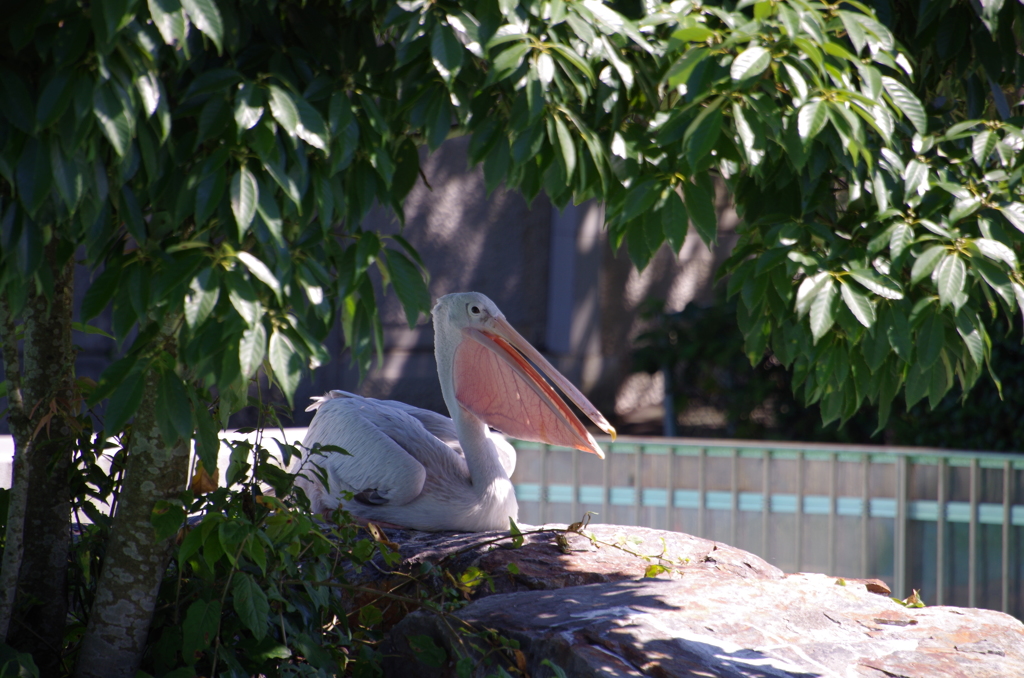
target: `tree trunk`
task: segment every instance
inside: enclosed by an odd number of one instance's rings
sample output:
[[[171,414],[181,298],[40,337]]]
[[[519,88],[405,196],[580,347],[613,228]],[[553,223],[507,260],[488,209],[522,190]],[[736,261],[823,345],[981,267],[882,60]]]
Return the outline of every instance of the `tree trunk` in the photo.
[[[16,590],[2,589],[0,622],[10,621],[6,629],[7,642],[18,651],[31,653],[43,678],[68,673],[61,670],[64,634],[67,621],[67,571],[70,540],[70,490],[68,475],[75,438],[71,422],[75,415],[74,353],[71,340],[74,259],[60,260],[61,243],[54,238],[47,246],[45,254],[55,285],[51,300],[42,294],[30,295],[24,313],[23,371],[18,368],[16,346],[12,356],[8,346],[14,336],[4,336],[5,360],[10,389],[20,384],[19,397],[10,399],[9,419],[16,443],[14,487],[9,511],[7,538],[11,553],[4,552],[2,583],[7,584],[17,579]],[[14,325],[7,308],[4,308],[4,334]]]
[[[160,377],[154,368],[146,373],[142,403],[135,415],[123,488],[121,492],[86,634],[83,640],[76,671],[77,678],[133,678],[141,663],[160,584],[165,572],[171,545],[170,538],[157,542],[150,518],[156,502],[177,497],[186,486],[189,444],[184,439],[170,449],[165,445],[156,419],[156,403]]]

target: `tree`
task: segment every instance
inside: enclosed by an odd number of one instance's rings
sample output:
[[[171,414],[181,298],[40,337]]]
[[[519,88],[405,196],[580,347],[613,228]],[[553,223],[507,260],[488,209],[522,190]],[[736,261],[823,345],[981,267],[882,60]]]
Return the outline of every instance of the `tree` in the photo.
[[[204,474],[216,468],[217,431],[246,400],[248,385],[261,365],[290,399],[303,370],[327,359],[320,343],[337,316],[354,359],[364,367],[382,347],[373,275],[395,290],[411,323],[430,306],[420,261],[400,235],[385,239],[359,226],[374,201],[396,211],[419,175],[418,146],[435,149],[452,134],[471,134],[470,160],[482,163],[489,188],[505,182],[531,198],[544,189],[556,204],[594,197],[606,200],[609,232],[641,268],[664,240],[678,250],[691,223],[709,244],[716,234],[709,172],[725,176],[744,220],[741,243],[726,268],[751,358],[772,349],[808,402],[821,402],[824,419],[847,418],[869,401],[885,422],[895,393],[936,403],[958,380],[966,392],[990,363],[987,311],[1013,315],[1024,296],[1017,256],[1024,226],[1020,184],[1022,135],[1003,91],[1016,87],[1023,8],[1017,3],[951,4],[865,6],[783,1],[606,5],[597,0],[507,2],[192,0],[54,0],[5,12],[0,79],[0,190],[3,229],[2,319],[7,391],[20,468],[31,470],[15,482],[2,581],[28,590],[26,516],[38,508],[59,508],[76,430],[89,431],[81,401],[103,408],[101,438],[117,434],[130,460],[110,539],[131,548],[108,549],[78,667],[79,675],[134,675],[141,659],[159,579],[173,545],[153,524],[187,488],[183,452],[194,438]],[[112,308],[111,336],[124,351],[95,387],[81,383],[65,400],[30,385],[41,366],[34,316],[43,306],[61,328],[71,325],[62,275],[74,255],[94,271],[79,323]],[[7,637],[47,667],[64,634],[50,627],[41,646]],[[56,596],[17,603],[6,589],[0,619],[56,603]],[[49,469],[53,492],[31,490],[36,468]],[[18,324],[28,344],[18,364]],[[115,635],[122,643],[99,664]]]

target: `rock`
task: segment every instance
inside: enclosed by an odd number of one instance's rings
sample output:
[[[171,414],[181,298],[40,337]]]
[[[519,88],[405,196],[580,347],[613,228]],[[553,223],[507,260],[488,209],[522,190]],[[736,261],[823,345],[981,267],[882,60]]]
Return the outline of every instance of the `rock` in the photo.
[[[455,574],[476,566],[490,577],[494,588],[483,583],[465,592],[474,601],[447,618],[420,610],[408,615],[389,632],[385,675],[445,677],[457,675],[456,659],[461,657],[473,677],[496,674],[498,662],[534,678],[557,675],[551,663],[573,678],[628,676],[680,677],[685,676],[865,676],[989,677],[1024,676],[1024,624],[1008,615],[988,610],[941,607],[906,607],[888,597],[888,588],[878,580],[839,579],[819,574],[786,574],[750,553],[688,535],[641,528],[601,525],[588,527],[595,539],[558,532],[526,535],[521,549],[504,548],[493,542],[501,533],[471,535],[389,534],[403,553],[402,569],[442,562]],[[381,573],[381,584],[397,575]]]

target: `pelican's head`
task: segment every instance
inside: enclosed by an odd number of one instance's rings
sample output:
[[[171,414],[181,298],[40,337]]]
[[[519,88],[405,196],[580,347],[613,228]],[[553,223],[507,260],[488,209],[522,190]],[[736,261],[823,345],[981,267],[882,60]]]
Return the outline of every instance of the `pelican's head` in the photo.
[[[505,317],[494,303],[485,295],[477,292],[452,293],[441,297],[437,301],[432,312],[436,332],[440,324],[458,330],[469,327],[475,327],[479,329],[487,329],[494,319],[505,323]]]
[[[523,337],[510,325],[495,303],[481,293],[469,292],[445,295],[438,300],[433,310],[435,333],[435,351],[446,401],[453,400],[483,421],[513,437],[573,447],[603,456],[603,452],[576,417],[541,375],[545,376],[603,430],[614,437],[615,431],[596,408]]]

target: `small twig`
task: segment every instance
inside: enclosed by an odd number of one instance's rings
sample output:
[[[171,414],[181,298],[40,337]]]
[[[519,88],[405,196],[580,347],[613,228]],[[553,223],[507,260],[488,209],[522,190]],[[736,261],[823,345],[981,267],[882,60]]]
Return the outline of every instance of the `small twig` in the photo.
[[[216,675],[216,667],[218,660],[218,654],[220,642],[220,628],[224,605],[233,576],[238,569],[237,565],[237,561],[241,554],[242,550],[249,539],[248,535],[246,538],[241,541],[235,555],[234,561],[224,586],[220,602],[220,610],[221,614],[218,618],[215,634],[213,653],[213,659],[210,672],[211,677]]]

